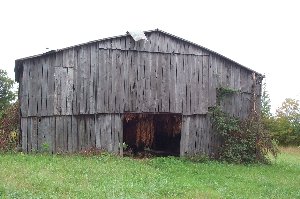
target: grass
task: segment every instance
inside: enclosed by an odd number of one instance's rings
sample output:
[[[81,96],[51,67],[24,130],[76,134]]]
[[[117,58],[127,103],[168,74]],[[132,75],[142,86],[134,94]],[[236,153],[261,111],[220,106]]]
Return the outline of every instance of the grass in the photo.
[[[171,157],[157,158],[140,160],[116,157],[106,154],[99,156],[88,157],[73,155],[74,156],[44,155],[4,154],[0,154],[0,197],[7,198],[300,198],[300,148],[281,148],[282,152],[272,165],[234,165],[210,161],[203,163],[195,163],[187,160]]]

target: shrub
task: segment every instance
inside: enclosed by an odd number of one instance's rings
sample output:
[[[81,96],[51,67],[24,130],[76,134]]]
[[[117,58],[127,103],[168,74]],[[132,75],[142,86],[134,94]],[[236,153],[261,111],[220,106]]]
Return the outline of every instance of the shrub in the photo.
[[[212,108],[210,112],[213,125],[216,129],[220,136],[222,141],[220,149],[217,156],[220,160],[232,163],[258,163],[256,162],[264,163],[268,162],[267,156],[269,152],[276,157],[278,150],[274,142],[273,142],[269,132],[265,130],[264,126],[258,116],[251,116],[245,120],[241,120],[235,117],[229,115],[221,110],[220,106],[215,106],[217,107]]]
[[[15,103],[10,105],[3,113],[1,118],[0,119],[0,151],[4,151],[15,150],[18,145],[20,139],[19,138],[19,131],[18,127],[19,121],[19,104],[20,103],[16,102]]]

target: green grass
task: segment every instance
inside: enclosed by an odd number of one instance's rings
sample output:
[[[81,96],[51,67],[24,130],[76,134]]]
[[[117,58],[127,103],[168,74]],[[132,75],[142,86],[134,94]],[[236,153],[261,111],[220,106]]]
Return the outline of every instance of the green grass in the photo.
[[[172,157],[138,160],[105,155],[91,157],[75,156],[30,155],[18,154],[0,154],[0,197],[7,198],[300,198],[300,149],[287,150],[283,149],[277,160],[273,161],[273,165],[234,165],[215,162],[196,163],[181,159]]]

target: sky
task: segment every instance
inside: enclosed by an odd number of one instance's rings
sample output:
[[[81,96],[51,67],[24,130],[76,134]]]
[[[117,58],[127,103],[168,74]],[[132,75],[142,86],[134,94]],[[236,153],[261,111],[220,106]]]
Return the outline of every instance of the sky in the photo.
[[[233,60],[266,76],[267,90],[270,96],[273,113],[279,107],[285,98],[300,99],[300,11],[300,1],[294,0],[279,1],[275,0],[253,0],[249,1],[233,0],[204,0],[187,0],[183,1],[153,0],[149,1],[137,0],[115,0],[99,1],[86,0],[82,1],[54,0],[47,1],[43,0],[11,0],[0,2],[0,68],[7,70],[10,77],[14,79],[14,60],[20,58],[46,52],[46,48],[53,50],[107,37],[125,34],[128,30],[151,30],[157,28],[196,43],[217,52]]]

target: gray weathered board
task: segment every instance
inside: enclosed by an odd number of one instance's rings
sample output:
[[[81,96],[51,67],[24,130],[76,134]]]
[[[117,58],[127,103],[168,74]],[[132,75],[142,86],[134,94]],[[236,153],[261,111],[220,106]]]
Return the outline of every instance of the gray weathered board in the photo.
[[[209,56],[195,55],[186,55],[155,53],[93,48],[96,51],[92,57],[98,60],[89,60],[92,54],[86,55],[86,48],[78,50],[78,63],[71,67],[66,67],[62,66],[57,63],[53,66],[48,64],[47,59],[33,60],[25,61],[25,68],[21,85],[21,111],[23,117],[32,116],[69,115],[105,113],[142,112],[160,112],[181,113],[185,115],[200,114],[206,114],[208,109],[209,75]]]
[[[191,116],[183,116],[181,136],[180,149],[180,156],[187,156],[185,155],[191,156],[197,154],[214,154],[218,150],[219,144],[219,139],[217,133],[213,131],[213,128],[210,119],[207,115],[195,115]]]
[[[48,143],[52,152],[68,151],[72,152],[91,147],[95,147],[121,153],[119,145],[122,141],[123,131],[122,116],[124,112],[145,113],[179,113],[183,115],[181,147],[181,155],[197,153],[213,153],[213,148],[219,143],[207,116],[208,108],[216,105],[216,88],[223,87],[234,89],[240,91],[232,96],[224,98],[221,104],[222,108],[228,113],[245,119],[249,114],[252,83],[252,71],[236,63],[206,49],[185,41],[158,31],[146,33],[148,40],[135,42],[130,35],[92,42],[64,49],[56,52],[21,60],[22,70],[17,71],[20,90],[19,94],[21,114],[22,146],[24,151],[40,150],[44,143]],[[260,95],[261,90],[260,85],[256,93]]]
[[[49,150],[49,151],[54,153],[83,151],[92,148],[96,148],[108,150],[109,152],[120,153],[122,149],[120,148],[122,141],[123,127],[120,114],[100,114],[102,115],[76,116],[66,116],[44,117],[33,117],[21,118],[22,142],[23,151],[29,152]]]

